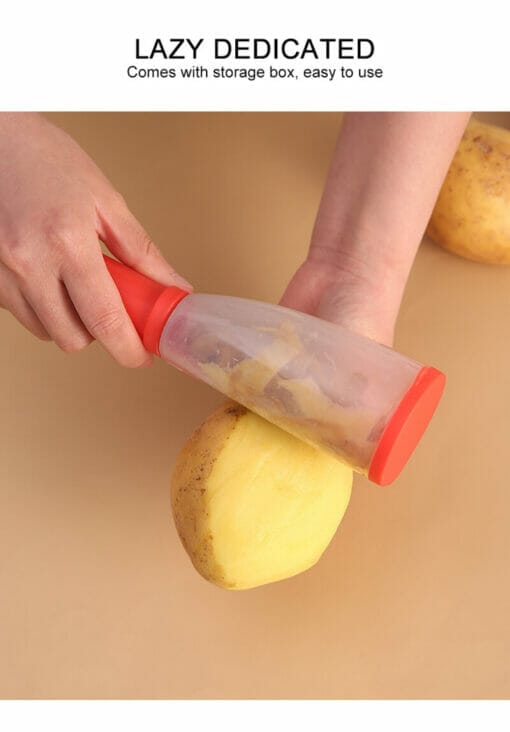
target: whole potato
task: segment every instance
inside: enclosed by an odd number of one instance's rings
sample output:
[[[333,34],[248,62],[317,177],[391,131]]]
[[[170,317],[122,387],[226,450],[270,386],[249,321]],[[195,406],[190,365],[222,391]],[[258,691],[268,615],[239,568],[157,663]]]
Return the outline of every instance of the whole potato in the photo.
[[[510,264],[510,131],[472,119],[468,125],[442,187],[427,229],[428,237],[447,250],[460,256],[480,262],[499,264]]]

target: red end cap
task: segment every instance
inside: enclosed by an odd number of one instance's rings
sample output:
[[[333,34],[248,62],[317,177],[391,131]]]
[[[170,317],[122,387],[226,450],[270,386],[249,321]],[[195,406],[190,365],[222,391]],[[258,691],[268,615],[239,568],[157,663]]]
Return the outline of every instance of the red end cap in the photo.
[[[106,266],[118,289],[125,307],[131,319],[147,350],[159,356],[159,343],[162,331],[170,315],[176,306],[189,292],[178,287],[162,285],[119,262],[107,256],[103,255]]]
[[[370,480],[380,485],[388,485],[398,476],[416,447],[431,419],[439,402],[444,389],[446,377],[443,373],[432,367],[423,367],[390,418],[380,438],[369,466],[368,476]]]

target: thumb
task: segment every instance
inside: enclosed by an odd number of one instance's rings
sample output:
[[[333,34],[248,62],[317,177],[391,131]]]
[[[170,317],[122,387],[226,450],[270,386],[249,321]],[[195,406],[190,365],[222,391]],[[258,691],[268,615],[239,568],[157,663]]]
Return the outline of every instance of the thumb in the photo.
[[[392,345],[394,334],[395,315],[383,292],[375,291],[373,286],[359,278],[323,263],[307,260],[298,270],[289,284],[281,301],[282,305],[308,313],[341,326],[387,345]]]
[[[325,286],[314,314],[319,318],[330,321],[378,342],[391,346],[394,338],[394,320],[386,315],[382,302],[378,301],[375,293],[371,293],[348,284],[339,282]]]
[[[190,291],[194,288],[187,280],[177,273],[164,257],[149,235],[125,205],[122,204],[105,212],[98,210],[97,232],[102,241],[106,244],[111,253],[124,263],[139,272],[165,285],[171,286],[173,285]]]

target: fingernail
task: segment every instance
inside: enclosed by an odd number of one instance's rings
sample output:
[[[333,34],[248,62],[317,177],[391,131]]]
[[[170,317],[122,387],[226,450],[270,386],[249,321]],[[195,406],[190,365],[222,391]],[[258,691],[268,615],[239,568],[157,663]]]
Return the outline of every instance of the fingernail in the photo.
[[[194,289],[192,284],[188,282],[185,278],[176,273],[172,273],[172,284],[180,288],[191,292]]]
[[[150,358],[139,367],[143,369],[148,368],[152,365],[154,359]]]

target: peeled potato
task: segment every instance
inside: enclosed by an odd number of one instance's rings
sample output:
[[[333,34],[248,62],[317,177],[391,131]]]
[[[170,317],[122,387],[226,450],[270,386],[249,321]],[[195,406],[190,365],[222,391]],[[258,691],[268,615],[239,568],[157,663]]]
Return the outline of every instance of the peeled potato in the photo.
[[[224,588],[241,590],[287,578],[307,569],[316,563],[330,542],[347,507],[352,487],[352,470],[327,453],[304,443],[234,402],[229,402],[218,409],[197,429],[179,454],[172,479],[172,505],[175,521],[181,540],[195,567],[204,578]]]
[[[510,264],[510,131],[471,119],[451,165],[435,206],[427,231],[431,239],[448,251],[475,261],[498,264]]]

